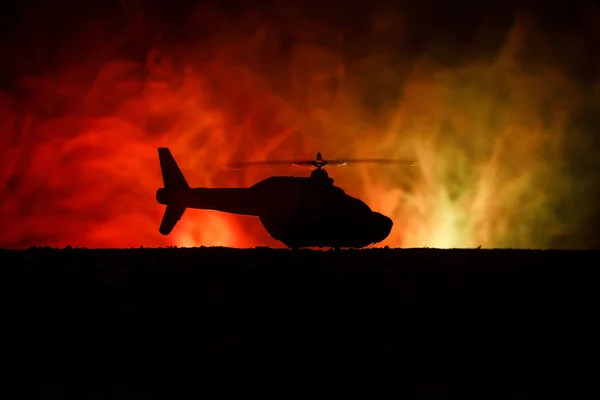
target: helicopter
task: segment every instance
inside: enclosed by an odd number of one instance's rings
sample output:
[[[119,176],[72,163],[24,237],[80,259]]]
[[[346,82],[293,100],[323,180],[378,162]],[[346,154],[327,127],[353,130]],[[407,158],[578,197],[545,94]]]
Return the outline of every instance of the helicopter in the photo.
[[[169,235],[188,208],[210,210],[234,214],[257,217],[271,237],[293,250],[303,248],[330,248],[337,250],[344,248],[361,248],[381,242],[388,237],[393,226],[392,219],[371,209],[365,202],[349,195],[342,189],[334,185],[334,181],[324,168],[328,166],[342,166],[351,163],[389,163],[415,165],[417,162],[388,159],[367,159],[325,160],[319,152],[314,160],[246,162],[227,164],[224,168],[235,169],[263,165],[294,165],[314,168],[309,177],[273,176],[260,181],[250,187],[228,188],[216,188],[190,187],[169,149],[165,147],[159,147],[158,154],[164,187],[157,189],[156,201],[166,207],[159,229],[160,234]]]

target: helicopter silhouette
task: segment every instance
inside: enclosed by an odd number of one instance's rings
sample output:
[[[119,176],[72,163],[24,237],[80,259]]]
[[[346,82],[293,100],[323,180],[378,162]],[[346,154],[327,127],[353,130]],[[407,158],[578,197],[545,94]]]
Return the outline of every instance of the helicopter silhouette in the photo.
[[[157,190],[156,199],[158,204],[167,205],[158,231],[164,235],[169,235],[187,208],[213,210],[228,213],[257,217],[271,237],[292,249],[312,247],[339,249],[344,248],[360,248],[381,242],[390,234],[394,222],[389,217],[374,211],[363,201],[346,194],[344,190],[336,186],[324,168],[328,166],[340,166],[352,163],[416,164],[416,162],[390,159],[368,159],[324,160],[320,152],[314,160],[246,162],[227,164],[225,168],[236,169],[264,165],[295,165],[315,168],[309,177],[271,176],[247,188],[191,188],[168,148],[160,147],[158,153],[164,187]]]

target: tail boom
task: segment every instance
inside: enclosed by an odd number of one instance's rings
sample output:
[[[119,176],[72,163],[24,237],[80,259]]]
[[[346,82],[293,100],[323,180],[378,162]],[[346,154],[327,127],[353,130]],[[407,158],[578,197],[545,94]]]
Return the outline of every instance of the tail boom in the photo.
[[[158,203],[167,206],[158,231],[163,235],[169,235],[188,208],[211,210],[250,216],[258,216],[265,207],[265,201],[256,196],[256,192],[250,188],[190,188],[184,176],[168,148],[159,148],[158,152],[164,187],[157,190],[156,199]]]
[[[188,208],[211,210],[234,214],[250,216],[259,216],[264,208],[264,201],[261,202],[259,197],[256,196],[256,192],[250,188],[193,188],[188,192],[186,204]]]

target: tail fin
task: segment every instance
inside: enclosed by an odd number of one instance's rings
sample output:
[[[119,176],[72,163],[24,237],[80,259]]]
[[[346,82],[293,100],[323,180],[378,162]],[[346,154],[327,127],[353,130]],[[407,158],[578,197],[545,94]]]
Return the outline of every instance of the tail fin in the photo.
[[[159,192],[164,191],[169,192],[184,189],[189,189],[189,185],[168,148],[158,148],[159,159],[164,186],[164,189],[159,189]],[[186,206],[177,203],[167,204],[167,206],[158,231],[163,235],[167,235],[171,232],[186,210]]]
[[[188,184],[177,164],[169,149],[163,147],[158,149],[159,160],[165,189],[178,189],[189,188]]]
[[[177,223],[181,218],[185,212],[186,208],[181,206],[175,205],[167,205],[159,228],[159,232],[163,235],[168,235],[173,229]]]

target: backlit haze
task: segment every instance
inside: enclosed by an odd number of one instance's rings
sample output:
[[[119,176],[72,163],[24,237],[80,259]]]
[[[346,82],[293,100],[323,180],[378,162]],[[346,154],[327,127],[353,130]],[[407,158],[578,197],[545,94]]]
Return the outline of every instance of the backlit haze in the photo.
[[[214,7],[190,8],[176,17],[158,23],[158,14],[123,2],[119,9],[89,11],[85,17],[74,17],[77,9],[57,20],[48,10],[27,11],[2,46],[2,59],[10,80],[0,82],[0,247],[26,247],[34,245],[103,247],[160,246],[283,246],[268,236],[257,218],[189,209],[169,237],[157,233],[164,207],[156,203],[155,192],[162,184],[156,147],[169,146],[191,187],[235,187],[251,185],[271,175],[309,176],[310,170],[278,167],[232,171],[218,168],[224,163],[256,160],[323,157],[400,158],[419,161],[416,167],[376,167],[328,168],[337,185],[395,221],[391,235],[379,247],[441,247],[586,248],[598,243],[587,228],[596,211],[597,155],[592,137],[600,127],[598,82],[586,69],[587,46],[578,35],[597,38],[600,22],[591,8],[577,13],[577,26],[559,35],[532,12],[517,9],[492,19],[491,14],[469,15],[469,28],[440,27],[440,34],[429,33],[424,25],[437,23],[423,11],[401,11],[382,6],[361,13],[362,19],[303,11],[286,6],[227,13]]]

